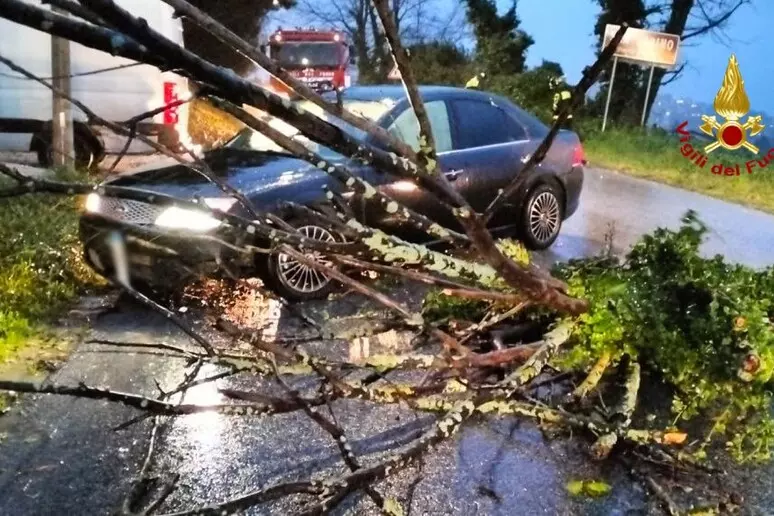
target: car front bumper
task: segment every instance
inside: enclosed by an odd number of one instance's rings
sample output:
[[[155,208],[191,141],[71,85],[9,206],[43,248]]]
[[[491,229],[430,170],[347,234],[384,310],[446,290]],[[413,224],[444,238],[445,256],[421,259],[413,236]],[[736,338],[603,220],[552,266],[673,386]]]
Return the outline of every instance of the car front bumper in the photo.
[[[147,285],[168,290],[176,290],[194,278],[212,276],[225,265],[230,270],[242,269],[252,263],[248,253],[241,253],[233,248],[238,246],[228,234],[195,235],[190,233],[157,230],[151,226],[133,229],[96,215],[85,214],[81,217],[79,231],[84,250],[84,259],[96,272],[108,278],[114,278],[116,271],[115,262],[110,242],[111,233],[118,231],[123,237],[130,282],[139,281]]]

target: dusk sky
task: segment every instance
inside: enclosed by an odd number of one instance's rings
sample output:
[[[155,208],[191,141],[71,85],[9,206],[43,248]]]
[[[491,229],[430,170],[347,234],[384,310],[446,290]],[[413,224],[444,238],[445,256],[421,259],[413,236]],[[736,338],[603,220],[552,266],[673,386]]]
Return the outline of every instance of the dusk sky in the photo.
[[[676,96],[685,96],[696,101],[711,103],[720,85],[731,53],[736,53],[751,105],[751,114],[759,110],[774,115],[774,62],[769,53],[774,47],[774,0],[752,0],[752,5],[742,6],[726,25],[727,38],[707,35],[689,41],[680,51],[679,62],[688,62],[681,78],[660,90]],[[569,82],[573,83],[579,80],[583,67],[593,62],[595,39],[592,33],[599,6],[592,0],[518,0],[518,14],[522,21],[521,27],[534,38],[535,44],[528,50],[528,66],[536,66],[544,59],[560,62]],[[293,14],[284,14],[276,18],[272,25],[279,23],[291,26],[299,22]],[[448,6],[449,11],[458,0],[434,0],[439,4]],[[512,0],[497,0],[502,10],[507,9]]]

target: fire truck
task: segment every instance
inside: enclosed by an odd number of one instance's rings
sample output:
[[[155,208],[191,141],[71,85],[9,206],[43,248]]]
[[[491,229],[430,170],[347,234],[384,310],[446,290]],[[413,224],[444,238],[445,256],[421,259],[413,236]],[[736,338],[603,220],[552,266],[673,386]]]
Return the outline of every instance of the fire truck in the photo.
[[[267,55],[294,77],[300,80],[319,93],[341,89],[349,86],[353,83],[354,61],[354,53],[343,32],[332,30],[303,29],[285,30],[280,28],[270,36],[268,44],[265,48]],[[279,93],[289,94],[288,87],[271,76],[268,87]]]

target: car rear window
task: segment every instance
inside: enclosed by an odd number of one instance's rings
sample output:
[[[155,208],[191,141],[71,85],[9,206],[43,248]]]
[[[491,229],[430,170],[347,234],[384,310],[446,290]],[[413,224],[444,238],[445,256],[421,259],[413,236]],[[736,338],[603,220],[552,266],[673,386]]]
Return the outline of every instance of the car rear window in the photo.
[[[510,142],[525,139],[527,135],[522,125],[512,117],[508,116],[504,110],[493,103],[480,100],[454,100],[452,103],[457,123],[457,149],[465,149]]]
[[[515,105],[509,103],[507,104],[508,114],[516,120],[526,127],[530,137],[543,137],[547,134],[549,129],[544,123],[534,116],[523,109]]]

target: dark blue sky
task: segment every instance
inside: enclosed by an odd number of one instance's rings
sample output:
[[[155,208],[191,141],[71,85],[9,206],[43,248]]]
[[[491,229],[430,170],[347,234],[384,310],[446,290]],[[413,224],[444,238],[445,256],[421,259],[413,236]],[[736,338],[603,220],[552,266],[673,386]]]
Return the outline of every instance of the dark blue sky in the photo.
[[[729,21],[724,32],[729,37],[721,38],[711,35],[695,38],[681,48],[679,62],[689,62],[680,78],[660,90],[676,96],[683,96],[699,102],[712,103],[720,85],[731,53],[736,53],[751,105],[751,115],[759,110],[774,115],[774,59],[774,0],[752,0],[752,5],[742,6]],[[518,13],[522,21],[521,27],[534,38],[535,44],[528,50],[527,65],[536,66],[544,59],[560,62],[570,83],[574,83],[579,80],[583,67],[592,63],[595,57],[595,39],[592,33],[599,7],[594,0],[518,0]],[[289,26],[302,24],[293,12],[277,16],[269,26],[276,27],[277,23]],[[430,0],[436,2],[440,12],[445,7],[449,10],[461,0]],[[502,11],[511,6],[511,0],[497,0]],[[334,0],[315,0],[323,3]]]

